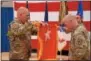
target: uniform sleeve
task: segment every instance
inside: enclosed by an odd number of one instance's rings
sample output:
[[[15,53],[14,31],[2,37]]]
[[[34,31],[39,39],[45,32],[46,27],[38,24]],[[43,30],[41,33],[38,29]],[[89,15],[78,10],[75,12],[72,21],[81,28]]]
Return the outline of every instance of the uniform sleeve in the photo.
[[[31,39],[31,32],[29,31],[26,32],[26,37],[29,42]]]
[[[14,38],[13,33],[10,31],[11,27],[9,23],[7,35],[8,36],[10,40],[14,40]]]
[[[25,34],[28,41],[31,40],[31,35],[34,29],[32,24],[30,23],[26,23],[25,26],[25,32],[26,30]]]
[[[10,35],[12,35],[19,36],[23,34],[23,30],[21,29],[19,29],[19,24],[17,23],[12,23],[9,27],[8,33],[10,37]]]
[[[73,55],[76,57],[74,58],[80,59],[84,56],[87,50],[86,51],[87,47],[87,41],[83,34],[79,33],[80,34],[77,34],[74,41],[75,41],[75,49]]]

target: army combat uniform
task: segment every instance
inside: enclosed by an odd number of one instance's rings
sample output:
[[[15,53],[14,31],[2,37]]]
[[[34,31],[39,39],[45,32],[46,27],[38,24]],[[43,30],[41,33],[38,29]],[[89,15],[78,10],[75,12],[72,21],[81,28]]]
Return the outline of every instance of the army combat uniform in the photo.
[[[31,47],[30,42],[31,38],[31,34],[34,30],[36,33],[36,29],[31,23],[27,22],[24,24],[23,24],[17,19],[16,19],[10,23],[8,31],[8,35],[10,42],[10,57],[9,55],[10,59],[10,60],[14,61],[15,59],[15,61],[19,60],[20,61],[25,60],[29,60],[29,58],[31,54]]]
[[[77,60],[75,61],[80,60],[89,60],[89,56],[90,52],[89,54],[90,50],[90,44],[88,38],[88,33],[84,26],[82,25],[84,24],[79,24],[79,26],[72,32],[71,37],[71,41],[69,54],[69,58],[71,58],[71,60]]]

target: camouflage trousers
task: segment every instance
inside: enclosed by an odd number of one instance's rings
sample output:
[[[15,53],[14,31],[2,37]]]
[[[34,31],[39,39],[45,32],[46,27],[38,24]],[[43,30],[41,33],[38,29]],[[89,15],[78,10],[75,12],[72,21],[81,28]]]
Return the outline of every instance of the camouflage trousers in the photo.
[[[14,42],[16,43],[12,42],[11,41],[10,50],[9,57],[10,61],[29,61],[29,57],[31,57],[31,46],[25,43],[26,42],[23,42],[19,43],[21,42],[18,43]]]
[[[10,51],[10,55],[9,53],[10,57],[9,56],[10,60],[11,61],[29,61],[29,57],[31,57],[31,51],[26,52],[22,53],[21,51],[21,53],[15,52],[17,53],[11,52]]]

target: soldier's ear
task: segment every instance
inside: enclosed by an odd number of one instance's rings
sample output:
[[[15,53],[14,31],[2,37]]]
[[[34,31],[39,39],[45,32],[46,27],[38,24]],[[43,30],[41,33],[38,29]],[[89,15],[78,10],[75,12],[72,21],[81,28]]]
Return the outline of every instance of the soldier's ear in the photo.
[[[76,15],[76,20],[79,22],[81,22],[81,17],[78,15]]]
[[[76,19],[80,19],[81,17],[78,15],[76,15]]]

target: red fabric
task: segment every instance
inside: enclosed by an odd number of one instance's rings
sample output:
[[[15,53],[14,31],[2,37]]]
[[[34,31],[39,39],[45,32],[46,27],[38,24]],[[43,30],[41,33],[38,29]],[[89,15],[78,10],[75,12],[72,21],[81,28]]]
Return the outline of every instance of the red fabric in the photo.
[[[68,44],[64,47],[63,51],[64,50],[68,50],[67,51],[69,50],[70,42],[70,41],[65,42]]]
[[[45,27],[41,26],[39,30],[39,34],[38,37],[39,35],[42,40],[41,44],[42,42],[43,44],[43,49],[42,54],[40,58],[40,60],[45,59],[56,59],[57,51],[57,34],[56,30],[57,32],[56,25],[55,24],[49,23],[49,26],[46,26]],[[50,27],[51,32],[50,35],[51,36],[50,40],[45,41],[45,35],[44,35],[46,32],[48,28],[49,27]],[[38,51],[41,49],[40,47]],[[38,53],[40,53],[39,51]]]

